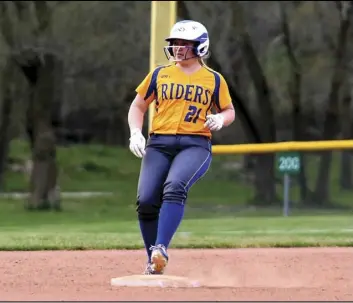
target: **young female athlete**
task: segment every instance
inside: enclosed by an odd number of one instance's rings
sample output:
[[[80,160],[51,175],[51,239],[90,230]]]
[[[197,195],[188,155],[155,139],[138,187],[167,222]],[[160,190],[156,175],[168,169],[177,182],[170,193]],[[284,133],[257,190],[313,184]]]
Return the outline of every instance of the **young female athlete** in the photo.
[[[131,105],[128,115],[128,121],[131,134],[129,147],[132,153],[138,157],[143,158],[142,162],[137,191],[137,210],[140,228],[147,253],[148,261],[144,274],[163,274],[164,269],[168,262],[167,249],[184,215],[184,208],[187,198],[189,189],[206,173],[210,165],[212,157],[211,142],[211,131],[218,131],[224,126],[228,126],[234,121],[235,115],[226,81],[221,74],[209,68],[204,64],[202,59],[208,56],[210,42],[207,30],[203,25],[197,22],[188,20],[175,23],[169,37],[165,40],[170,43],[165,48],[166,57],[174,63],[169,65],[159,66],[149,73],[136,90],[137,94]],[[150,135],[147,143],[141,131],[144,117],[149,105],[155,99],[154,115]],[[212,109],[216,111],[213,115]]]

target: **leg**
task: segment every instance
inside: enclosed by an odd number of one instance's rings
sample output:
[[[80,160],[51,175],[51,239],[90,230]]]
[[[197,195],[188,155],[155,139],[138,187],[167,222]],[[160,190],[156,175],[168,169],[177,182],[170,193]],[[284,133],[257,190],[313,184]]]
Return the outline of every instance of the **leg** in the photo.
[[[192,146],[184,149],[175,157],[164,185],[163,196],[163,202],[160,213],[156,244],[156,248],[152,254],[152,262],[157,270],[163,271],[168,261],[168,256],[166,251],[184,215],[184,207],[187,197],[189,189],[206,173],[210,165],[212,158],[210,149],[207,149],[202,146]]]
[[[170,242],[180,223],[184,213],[184,207],[188,194],[189,190],[207,171],[211,163],[212,156],[210,152],[199,147],[191,147],[180,152],[176,157],[170,169],[166,182],[164,183],[163,202],[160,213],[160,220],[159,218],[160,227],[158,231],[156,244],[161,244],[168,248]]]
[[[137,209],[139,224],[145,247],[147,252],[148,262],[150,262],[151,252],[150,247],[155,244],[157,233],[159,213],[162,201],[162,195],[163,185],[169,170],[171,163],[171,159],[169,155],[158,149],[151,146],[146,148],[146,153],[142,161],[140,175],[138,184]]]

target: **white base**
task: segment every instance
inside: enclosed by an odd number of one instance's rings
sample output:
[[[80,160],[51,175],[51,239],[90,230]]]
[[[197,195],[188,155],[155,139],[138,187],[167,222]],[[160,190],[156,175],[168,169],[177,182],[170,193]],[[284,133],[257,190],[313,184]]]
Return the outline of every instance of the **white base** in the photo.
[[[178,288],[179,287],[199,287],[201,286],[199,282],[194,280],[189,279],[184,277],[164,275],[133,275],[129,276],[125,276],[111,279],[111,286],[130,287],[174,287]]]

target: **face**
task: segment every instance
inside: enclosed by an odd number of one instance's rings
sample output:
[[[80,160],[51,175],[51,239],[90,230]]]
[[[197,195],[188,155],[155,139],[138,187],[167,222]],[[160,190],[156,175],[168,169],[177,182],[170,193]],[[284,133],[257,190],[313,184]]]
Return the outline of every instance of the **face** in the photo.
[[[177,61],[183,60],[187,60],[191,58],[194,58],[195,56],[192,50],[192,49],[194,46],[194,42],[189,41],[185,40],[178,39],[174,40],[172,46],[173,46],[173,50],[174,56]]]

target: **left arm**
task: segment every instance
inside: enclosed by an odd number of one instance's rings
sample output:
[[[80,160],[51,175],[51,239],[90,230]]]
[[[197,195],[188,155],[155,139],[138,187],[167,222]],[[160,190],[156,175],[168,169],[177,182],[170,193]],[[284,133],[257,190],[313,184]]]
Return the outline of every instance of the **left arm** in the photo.
[[[233,104],[232,103],[230,104],[222,110],[219,114],[223,116],[223,126],[228,126],[232,124],[234,122],[235,118],[235,112]]]
[[[231,125],[235,118],[235,111],[233,106],[231,102],[230,104],[225,107],[220,111],[216,114],[211,114],[206,117],[205,127],[207,127],[212,131],[218,131],[224,127]]]
[[[217,131],[221,129],[225,126],[232,124],[235,118],[235,111],[232,102],[227,83],[224,79],[220,74],[220,79],[219,94],[217,98],[216,107],[218,113],[214,115],[207,115],[206,120],[205,127],[208,127],[212,131]]]

